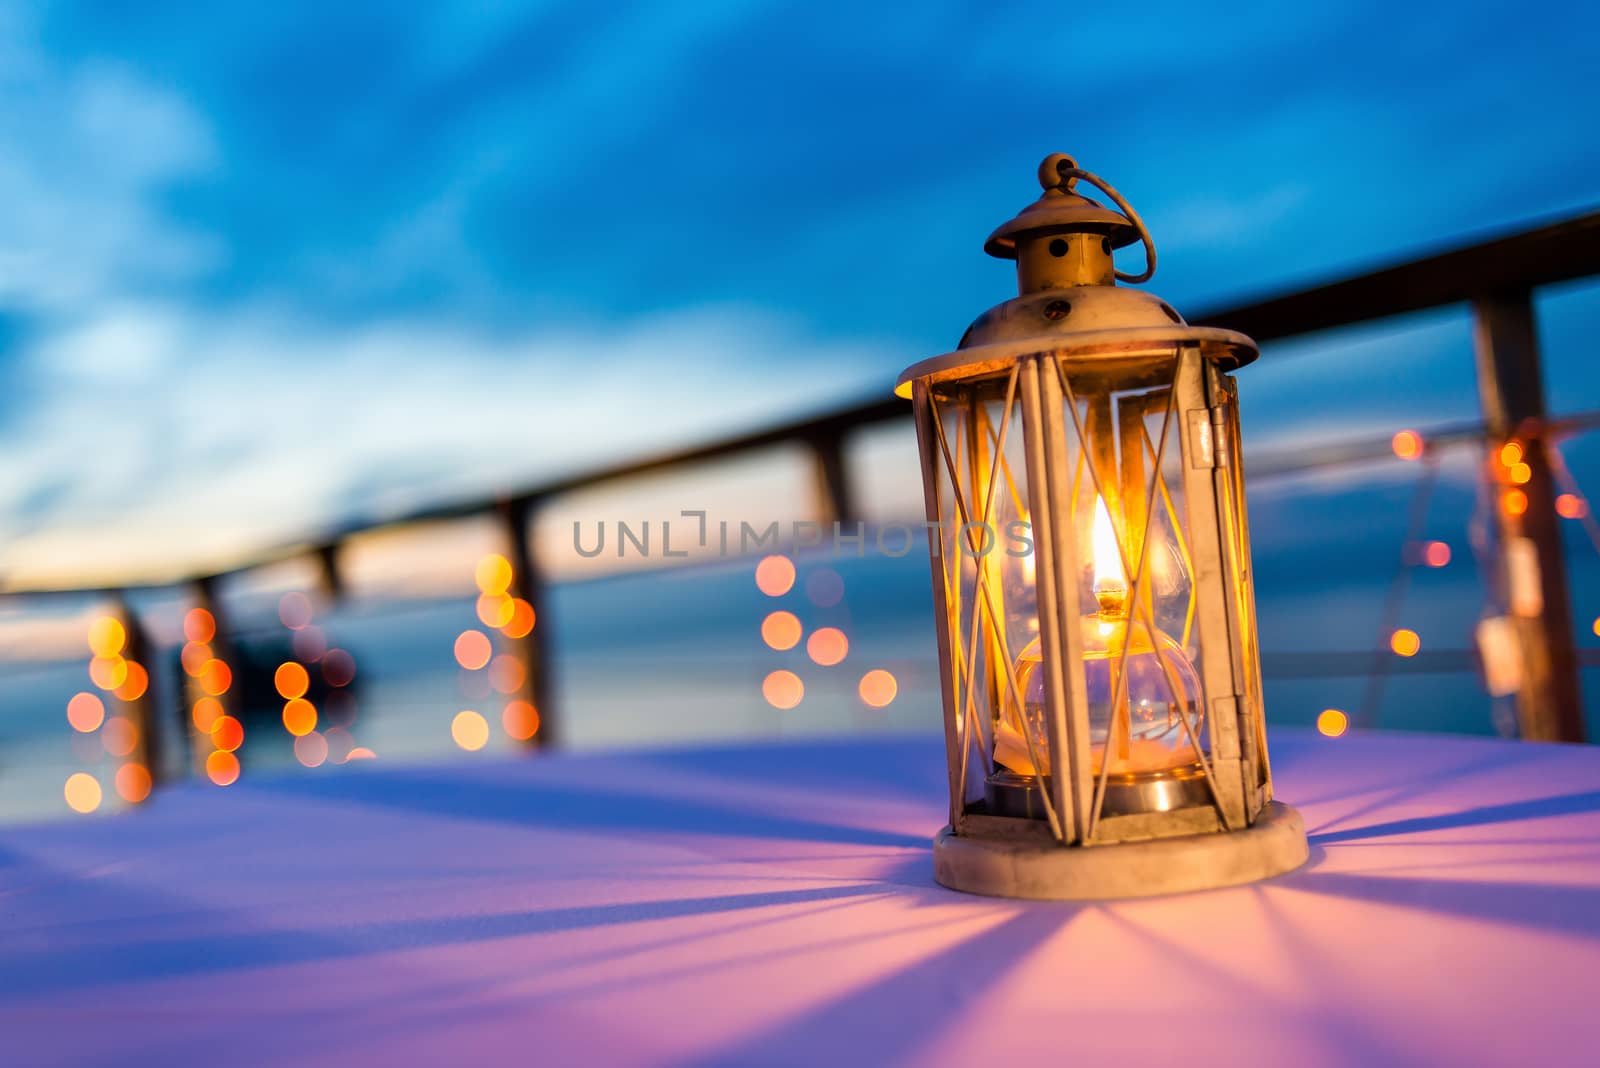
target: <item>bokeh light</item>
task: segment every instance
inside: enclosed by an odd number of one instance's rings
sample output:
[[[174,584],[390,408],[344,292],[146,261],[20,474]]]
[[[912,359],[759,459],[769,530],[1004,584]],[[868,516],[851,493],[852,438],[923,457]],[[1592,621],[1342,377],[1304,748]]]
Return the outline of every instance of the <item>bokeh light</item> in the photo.
[[[304,766],[310,768],[319,767],[327,760],[329,749],[326,739],[319,733],[314,731],[295,738],[293,746],[296,759]]]
[[[89,675],[92,682],[103,691],[114,691],[126,681],[128,674],[127,661],[119,656],[106,657],[96,656],[90,662]]]
[[[502,715],[502,725],[508,736],[519,741],[526,741],[534,737],[538,730],[540,723],[538,712],[532,704],[524,700],[512,700],[505,705]]]
[[[502,631],[508,638],[519,639],[526,637],[533,630],[536,620],[536,613],[528,601],[515,597],[511,602],[512,608],[511,618],[501,627]]]
[[[488,554],[478,561],[475,572],[475,581],[480,592],[487,595],[505,595],[513,579],[513,569],[508,559],[501,554]]]
[[[209,735],[214,728],[218,719],[224,715],[225,711],[220,701],[213,697],[201,697],[194,703],[192,711],[192,721],[197,731]]]
[[[808,575],[805,584],[807,598],[818,607],[833,607],[839,604],[844,594],[844,584],[840,575],[830,568],[818,568]]]
[[[148,690],[149,682],[148,673],[144,667],[135,661],[125,661],[126,667],[126,677],[123,682],[115,691],[117,698],[129,702],[136,701],[143,697]]]
[[[186,613],[183,626],[184,635],[190,642],[209,643],[214,639],[216,631],[214,616],[205,608],[195,608]]]
[[[764,642],[773,649],[782,651],[794,648],[801,639],[802,629],[799,619],[792,613],[782,610],[770,613],[761,623],[761,635]]]
[[[1393,632],[1390,639],[1391,650],[1397,655],[1403,657],[1410,657],[1416,654],[1420,648],[1420,639],[1418,634],[1413,630],[1402,628]]]
[[[131,720],[120,715],[107,718],[100,731],[102,746],[111,756],[126,757],[133,753],[139,743],[140,734],[137,725]]]
[[[216,750],[232,753],[242,745],[244,738],[244,731],[242,723],[231,715],[225,714],[217,718],[210,733],[212,744]]]
[[[1505,490],[1501,498],[1501,507],[1508,516],[1520,516],[1526,512],[1528,504],[1527,496],[1522,490],[1513,488]]]
[[[104,704],[97,695],[87,692],[79,692],[69,699],[66,710],[69,723],[75,730],[84,733],[92,732],[100,727],[104,721],[105,715]]]
[[[77,772],[68,777],[64,786],[64,797],[67,804],[73,811],[85,814],[92,812],[99,808],[102,800],[102,789],[99,783],[93,776],[83,772]]]
[[[326,636],[320,628],[315,626],[308,626],[294,633],[291,644],[295,658],[303,663],[315,663],[321,660],[328,648]]]
[[[1340,709],[1329,708],[1324,710],[1319,714],[1316,724],[1318,731],[1326,737],[1338,737],[1344,734],[1348,728],[1348,715]]]
[[[234,752],[218,750],[208,754],[205,763],[206,773],[211,782],[218,786],[229,786],[238,780],[240,773],[240,763]]]
[[[874,708],[884,708],[893,701],[897,694],[897,681],[891,672],[881,669],[873,669],[864,674],[858,686],[858,694],[865,703]]]
[[[299,630],[305,627],[311,622],[313,615],[313,608],[309,599],[303,592],[291,591],[281,598],[279,604],[279,617],[284,626],[293,630]]]
[[[495,657],[489,666],[489,680],[493,689],[502,694],[511,695],[521,690],[526,680],[526,671],[519,657],[508,654],[503,654]]]
[[[483,594],[476,601],[476,612],[478,619],[486,626],[493,629],[499,629],[510,622],[514,613],[513,599],[503,594]]]
[[[1424,452],[1424,441],[1420,434],[1413,430],[1402,430],[1393,436],[1391,443],[1394,454],[1402,460],[1417,460]]]
[[[232,684],[232,672],[228,664],[219,659],[213,658],[204,663],[196,676],[198,684],[203,693],[212,696],[219,696],[227,692]]]
[[[1452,555],[1449,545],[1441,541],[1429,541],[1424,547],[1422,557],[1425,564],[1432,568],[1442,568],[1450,562]]]
[[[190,641],[185,644],[180,655],[181,664],[186,674],[192,677],[198,676],[204,664],[213,657],[213,652],[209,644],[201,642]]]
[[[777,670],[767,675],[763,682],[762,688],[763,696],[774,707],[781,710],[787,710],[795,707],[802,701],[804,694],[804,686],[802,680],[793,672],[785,670]]]
[[[289,661],[280,664],[274,672],[274,683],[277,694],[286,699],[302,698],[309,689],[310,679],[305,667],[297,662]]]
[[[489,726],[484,717],[475,710],[463,710],[452,719],[451,730],[452,738],[462,750],[473,751],[481,750],[489,741]]]
[[[465,630],[456,638],[454,645],[454,654],[457,661],[461,666],[469,670],[479,670],[489,663],[492,653],[492,646],[487,636],[479,630]]]
[[[94,620],[88,631],[88,646],[95,656],[108,658],[117,656],[122,653],[126,643],[127,635],[124,625],[115,617],[102,616]]]
[[[377,754],[371,749],[365,746],[356,746],[348,752],[346,759],[348,761],[366,760],[375,759]]]
[[[1573,494],[1563,493],[1556,498],[1555,509],[1562,518],[1571,519],[1582,519],[1587,513],[1587,508],[1583,499]]]
[[[1508,473],[1508,478],[1512,483],[1520,485],[1530,481],[1532,472],[1530,464],[1523,462],[1519,462],[1510,466]]]
[[[756,585],[761,592],[769,596],[776,597],[786,594],[794,585],[796,574],[794,564],[784,555],[769,555],[758,562],[755,572]]]
[[[293,736],[303,736],[314,730],[318,721],[317,711],[313,704],[301,697],[295,697],[285,702],[282,714],[282,719],[285,729]]]
[[[142,802],[149,796],[153,783],[151,773],[145,765],[135,762],[122,764],[115,773],[114,785],[117,792],[127,803],[134,804]]]
[[[830,666],[838,664],[846,657],[848,650],[848,641],[846,635],[837,628],[825,627],[814,631],[807,640],[806,649],[808,656],[816,663],[822,666]]]
[[[1509,441],[1502,446],[1499,452],[1499,460],[1502,465],[1509,468],[1522,461],[1524,453],[1522,443],[1515,441]]]
[[[320,666],[324,681],[330,686],[337,688],[347,686],[354,680],[356,673],[356,665],[353,655],[341,648],[332,648],[327,651],[322,658]]]

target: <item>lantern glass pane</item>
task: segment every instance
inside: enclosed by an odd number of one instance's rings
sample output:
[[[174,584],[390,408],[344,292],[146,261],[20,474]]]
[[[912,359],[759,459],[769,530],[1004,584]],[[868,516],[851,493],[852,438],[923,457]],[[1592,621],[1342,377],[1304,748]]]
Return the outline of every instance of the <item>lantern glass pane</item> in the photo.
[[[1178,357],[1172,353],[1122,365],[1075,368],[1065,361],[1067,487],[1079,558],[1072,563],[1079,598],[1074,612],[1083,650],[1080,664],[1088,706],[1091,770],[1095,775],[1138,776],[1192,769],[1201,763],[1206,744],[1194,573],[1183,480],[1183,438],[1172,386]],[[1027,702],[1029,728],[1043,738],[1045,712],[1038,646],[1024,654],[1031,659]]]
[[[1028,526],[1029,502],[1020,395],[1010,374],[999,378],[940,389],[933,396],[943,434],[939,457],[940,543],[946,599],[952,633],[953,685],[962,749],[960,779],[963,802],[979,800],[992,765],[997,722],[1019,719],[1022,683],[1016,671],[1020,651],[1036,641],[1038,626],[1034,563]],[[1036,755],[1045,758],[1042,741]]]
[[[1235,622],[1242,662],[1241,695],[1243,722],[1255,740],[1256,765],[1254,770],[1256,786],[1265,783],[1268,776],[1261,675],[1245,487],[1241,469],[1242,447],[1236,383],[1230,376],[1217,372],[1216,389],[1227,423],[1227,462],[1223,469],[1225,487],[1222,519],[1223,535],[1231,550],[1227,557],[1229,578],[1234,587]]]

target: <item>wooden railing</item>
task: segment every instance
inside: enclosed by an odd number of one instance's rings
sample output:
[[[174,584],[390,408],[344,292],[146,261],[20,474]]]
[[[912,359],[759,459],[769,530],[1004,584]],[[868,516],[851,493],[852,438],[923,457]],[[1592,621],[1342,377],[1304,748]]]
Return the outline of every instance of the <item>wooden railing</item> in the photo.
[[[1523,737],[1577,740],[1583,737],[1578,671],[1564,562],[1555,521],[1552,464],[1544,442],[1552,436],[1600,427],[1600,411],[1547,420],[1533,320],[1533,293],[1541,287],[1600,274],[1600,214],[1597,210],[1324,284],[1193,315],[1196,324],[1225,327],[1268,342],[1444,306],[1470,305],[1476,320],[1475,348],[1484,416],[1479,422],[1436,428],[1424,434],[1432,450],[1495,443],[1513,436],[1524,443],[1532,476],[1525,485],[1528,507],[1518,516],[1497,509],[1498,545],[1532,545],[1545,610],[1515,622],[1525,670],[1517,707]],[[189,586],[196,602],[211,609],[224,645],[230,632],[225,606],[214,594],[219,579],[292,558],[315,559],[324,593],[335,600],[342,594],[341,551],[350,538],[376,529],[487,515],[500,521],[514,573],[512,592],[534,604],[540,621],[520,644],[527,671],[524,695],[543,713],[539,744],[560,743],[561,721],[551,685],[551,619],[544,575],[527,530],[539,509],[561,496],[606,483],[791,444],[809,450],[820,490],[820,522],[852,523],[860,518],[845,456],[850,437],[875,424],[909,417],[909,404],[886,394],[881,398],[684,449],[643,457],[524,487],[513,493],[448,502],[346,526],[309,540],[258,554],[227,569],[160,582],[96,588],[3,588],[0,595],[29,598],[98,592],[122,598],[124,622],[132,636],[143,632],[124,595],[137,586]],[[1248,472],[1252,480],[1335,464],[1363,462],[1389,453],[1387,437],[1249,457]],[[1469,653],[1440,651],[1420,662],[1471,666]],[[160,726],[147,698],[135,711],[153,739]],[[1368,654],[1335,654],[1349,658],[1352,674]],[[1284,661],[1289,675],[1306,668]],[[1497,564],[1503,573],[1512,565],[1503,555]]]

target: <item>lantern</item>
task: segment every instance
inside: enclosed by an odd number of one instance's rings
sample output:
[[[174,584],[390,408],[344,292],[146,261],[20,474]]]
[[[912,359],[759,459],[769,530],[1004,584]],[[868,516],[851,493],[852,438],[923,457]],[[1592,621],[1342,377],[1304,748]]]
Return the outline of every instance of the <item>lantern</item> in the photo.
[[[1155,246],[1138,216],[1112,187],[1058,153],[1040,165],[1044,195],[990,235],[984,251],[1017,263],[1020,295],[978,316],[954,352],[918,363],[903,373],[896,391],[913,399],[928,516],[949,773],[950,823],[935,840],[935,874],[945,886],[978,893],[1035,898],[1137,896],[1241,883],[1294,869],[1309,855],[1297,812],[1273,800],[1265,733],[1233,370],[1257,357],[1256,344],[1235,331],[1193,326],[1155,295],[1115,284],[1148,280],[1155,268]],[[1142,242],[1147,266],[1136,276],[1115,269],[1112,250]],[[1120,211],[1102,205],[1076,190],[1079,180],[1099,188]]]

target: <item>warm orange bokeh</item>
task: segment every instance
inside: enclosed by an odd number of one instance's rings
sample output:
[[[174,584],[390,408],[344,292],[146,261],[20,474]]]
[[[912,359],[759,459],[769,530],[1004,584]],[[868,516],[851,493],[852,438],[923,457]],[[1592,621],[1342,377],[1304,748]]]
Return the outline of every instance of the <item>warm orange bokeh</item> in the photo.
[[[534,737],[538,730],[540,722],[538,713],[532,704],[524,700],[515,700],[507,703],[502,714],[502,726],[511,738],[521,741],[526,741]]]
[[[279,617],[284,626],[293,630],[300,630],[311,622],[313,611],[310,600],[303,592],[291,591],[281,598],[279,606]]]
[[[202,665],[196,679],[203,693],[213,696],[220,696],[228,691],[232,683],[232,672],[230,667],[220,659],[212,658]]]
[[[477,600],[475,609],[478,619],[487,627],[498,629],[508,624],[512,619],[514,612],[513,599],[503,594],[483,594]]]
[[[180,658],[184,672],[192,677],[198,676],[202,667],[213,656],[211,647],[206,643],[190,641],[183,646]]]
[[[101,689],[107,691],[115,690],[126,681],[128,674],[127,661],[120,656],[106,657],[95,656],[91,661],[89,667],[89,675],[92,682]]]
[[[1396,456],[1404,460],[1415,460],[1423,454],[1424,448],[1424,441],[1420,434],[1413,430],[1402,430],[1394,435],[1391,442],[1392,448]]]
[[[1426,565],[1433,568],[1442,568],[1450,562],[1452,555],[1449,545],[1441,541],[1431,541],[1426,544],[1423,551],[1423,560]]]
[[[1523,447],[1518,441],[1509,441],[1503,445],[1499,453],[1499,460],[1502,465],[1509,468],[1522,460],[1524,453]]]
[[[143,801],[149,796],[152,786],[152,777],[147,767],[139,763],[127,763],[119,767],[115,775],[114,784],[119,795],[129,803],[136,804]]]
[[[802,633],[802,627],[797,617],[792,613],[785,611],[776,611],[769,614],[762,622],[761,633],[764,642],[770,647],[776,650],[791,650],[800,640]]]
[[[1508,473],[1508,480],[1514,484],[1523,485],[1531,480],[1531,466],[1525,462],[1519,462],[1510,466]]]
[[[1415,631],[1408,629],[1398,629],[1391,635],[1390,644],[1391,649],[1397,656],[1408,657],[1415,655],[1420,649],[1420,637]]]
[[[876,669],[866,672],[858,685],[858,694],[865,703],[874,708],[884,708],[894,700],[897,694],[897,682],[893,674],[883,669]]]
[[[211,732],[211,742],[218,751],[231,752],[240,748],[244,739],[244,729],[239,720],[230,715],[223,715],[216,720]]]
[[[196,729],[200,732],[209,735],[225,711],[220,701],[213,697],[202,697],[195,702],[192,711],[192,721]]]
[[[1507,489],[1501,496],[1501,507],[1508,516],[1519,516],[1527,512],[1528,500],[1526,495],[1521,489]]]
[[[149,681],[148,673],[142,665],[133,661],[125,661],[126,667],[126,677],[124,681],[115,691],[117,697],[124,701],[135,701],[144,696],[148,689]]]
[[[93,812],[100,806],[102,798],[102,790],[98,781],[92,776],[83,772],[77,772],[68,777],[64,786],[64,797],[68,806],[75,811],[81,813]]]
[[[321,766],[327,760],[329,748],[326,739],[319,733],[313,731],[296,738],[293,745],[296,758],[304,766],[310,768]]]
[[[1337,737],[1343,735],[1348,728],[1348,716],[1343,710],[1329,708],[1324,710],[1319,714],[1316,725],[1319,732],[1328,737]]]
[[[282,720],[286,730],[293,736],[303,736],[314,730],[318,721],[318,714],[314,705],[303,698],[295,697],[285,703],[282,714]]]
[[[240,772],[240,763],[232,751],[215,751],[208,755],[205,764],[207,777],[217,786],[229,786],[238,780]]]
[[[98,696],[88,692],[78,692],[67,702],[67,717],[71,726],[76,730],[83,733],[89,733],[99,728],[105,720],[104,704]]]
[[[535,627],[536,615],[531,605],[526,601],[519,598],[511,600],[512,614],[510,619],[501,629],[507,638],[520,639],[527,636]]]
[[[489,741],[489,730],[488,723],[482,715],[472,710],[463,710],[454,717],[451,726],[452,738],[459,747],[468,751],[481,750]]]
[[[1570,493],[1563,493],[1556,498],[1555,509],[1562,518],[1571,519],[1582,519],[1587,513],[1586,504],[1582,498]]]
[[[822,666],[830,666],[838,664],[846,657],[848,650],[848,639],[842,631],[836,628],[820,628],[812,633],[806,643],[807,654],[816,663]]]
[[[201,608],[193,608],[186,614],[183,626],[184,635],[190,642],[210,643],[215,636],[215,619],[208,610]]]
[[[274,678],[275,688],[280,696],[287,699],[303,698],[309,687],[309,675],[303,665],[293,661],[280,663],[275,671]]]
[[[115,657],[122,653],[126,643],[127,636],[125,628],[119,620],[110,616],[102,616],[94,620],[88,631],[88,646],[95,656],[108,658]]]
[[[468,630],[461,633],[457,638],[454,645],[455,658],[461,666],[470,670],[479,670],[489,663],[492,653],[492,646],[487,636],[478,630]]]
[[[802,681],[795,673],[785,670],[778,670],[767,675],[763,682],[762,688],[763,696],[774,707],[781,710],[787,710],[795,707],[802,701],[804,694],[804,686]]]
[[[491,595],[505,595],[513,579],[513,570],[511,564],[502,554],[488,554],[478,561],[475,572],[476,585],[481,593]]]
[[[503,654],[495,657],[489,666],[489,679],[491,687],[497,692],[507,695],[513,694],[521,690],[526,680],[526,670],[519,657],[508,654]]]
[[[113,716],[106,719],[100,733],[102,745],[111,756],[125,757],[133,753],[139,743],[139,731],[137,726],[132,720],[119,716]]]
[[[787,593],[794,585],[796,573],[794,565],[787,557],[780,555],[769,555],[759,562],[755,571],[755,581],[761,592],[769,596],[777,597]]]

